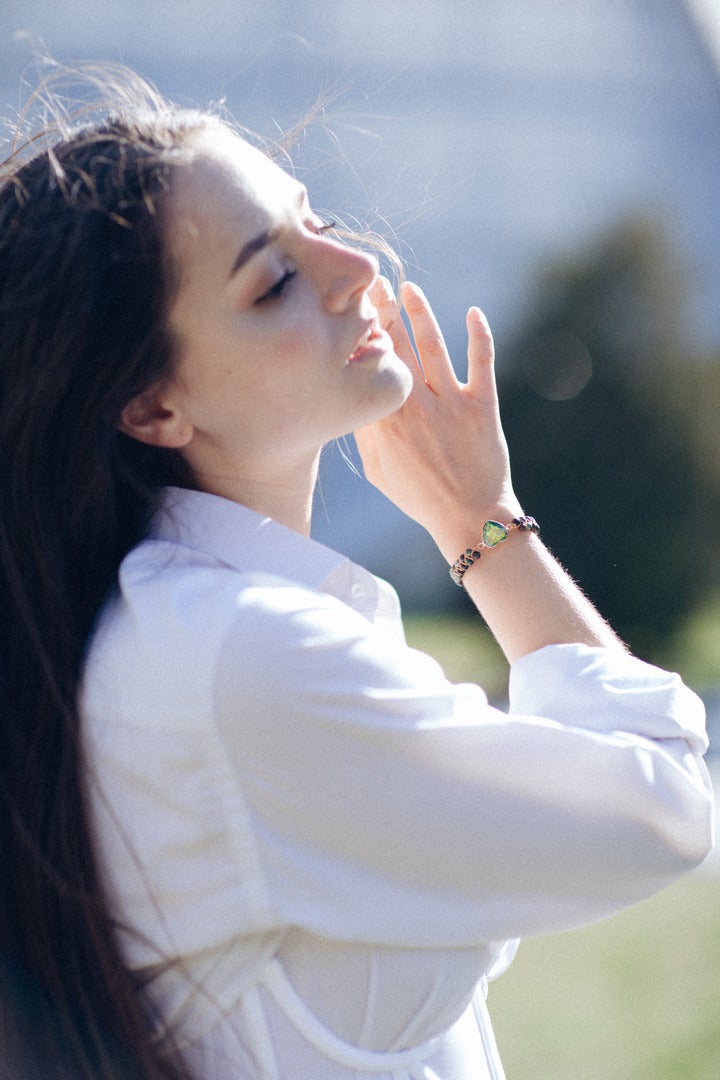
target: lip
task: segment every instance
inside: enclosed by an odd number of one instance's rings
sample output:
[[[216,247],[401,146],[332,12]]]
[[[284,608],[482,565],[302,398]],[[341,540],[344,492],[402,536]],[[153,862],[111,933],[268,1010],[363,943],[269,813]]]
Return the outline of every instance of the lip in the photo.
[[[355,348],[347,358],[347,363],[355,363],[385,350],[391,345],[389,336],[374,319],[373,322],[369,323],[360,338]]]

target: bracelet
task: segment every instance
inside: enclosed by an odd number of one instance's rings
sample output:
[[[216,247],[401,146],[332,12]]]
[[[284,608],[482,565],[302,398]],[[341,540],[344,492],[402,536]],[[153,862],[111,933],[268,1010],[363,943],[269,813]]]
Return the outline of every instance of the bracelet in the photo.
[[[515,517],[509,524],[504,525],[494,520],[489,520],[484,523],[481,539],[474,548],[469,548],[449,567],[449,573],[456,585],[462,587],[464,574],[472,565],[480,559],[483,548],[492,548],[507,539],[510,532],[515,530],[523,532],[527,531],[539,534],[539,526],[533,517],[527,516]]]

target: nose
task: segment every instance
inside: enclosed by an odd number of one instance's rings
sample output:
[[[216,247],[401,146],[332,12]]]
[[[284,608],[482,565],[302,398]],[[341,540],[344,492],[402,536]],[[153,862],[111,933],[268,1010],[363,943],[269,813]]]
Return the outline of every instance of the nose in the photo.
[[[374,255],[342,244],[329,238],[325,242],[331,247],[323,260],[326,266],[325,301],[327,310],[332,313],[344,311],[353,303],[358,301],[379,273],[379,263]]]

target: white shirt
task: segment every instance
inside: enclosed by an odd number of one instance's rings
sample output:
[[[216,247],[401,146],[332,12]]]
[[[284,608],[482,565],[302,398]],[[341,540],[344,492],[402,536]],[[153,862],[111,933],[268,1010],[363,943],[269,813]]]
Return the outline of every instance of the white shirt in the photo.
[[[82,706],[99,847],[127,962],[141,975],[164,1020],[158,1039],[170,1033],[201,1080],[485,1080],[503,1076],[483,1000],[488,979],[506,969],[520,936],[567,929],[608,915],[664,886],[701,859],[711,843],[712,801],[701,755],[707,747],[702,703],[678,678],[618,651],[572,645],[547,647],[518,661],[511,670],[509,715],[492,708],[477,685],[450,685],[437,663],[404,643],[397,598],[390,587],[343,557],[237,504],[203,493],[170,489],[150,537],[125,557],[118,593],[102,613],[87,659]]]

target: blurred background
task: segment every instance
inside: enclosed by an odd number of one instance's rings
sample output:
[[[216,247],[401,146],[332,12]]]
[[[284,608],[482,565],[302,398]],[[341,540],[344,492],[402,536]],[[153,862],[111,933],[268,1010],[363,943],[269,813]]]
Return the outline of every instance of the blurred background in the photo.
[[[390,239],[435,306],[459,372],[465,361],[464,313],[473,302],[484,306],[496,333],[502,406],[520,499],[541,524],[546,541],[636,652],[680,670],[707,700],[715,748],[720,739],[720,327],[720,0],[224,0],[4,0],[0,9],[0,112],[10,126],[38,79],[38,53],[59,61],[110,60],[128,63],[179,104],[217,107],[272,141],[321,104],[293,147],[294,168],[308,186],[316,209],[379,231]],[[720,1073],[720,898],[716,860],[686,882],[602,927],[526,945],[490,998],[509,1080],[716,1080]],[[402,595],[409,639],[438,654],[452,677],[483,679],[497,701],[504,696],[506,668],[429,539],[354,472],[352,442],[327,448],[316,510],[316,536],[390,579]]]

